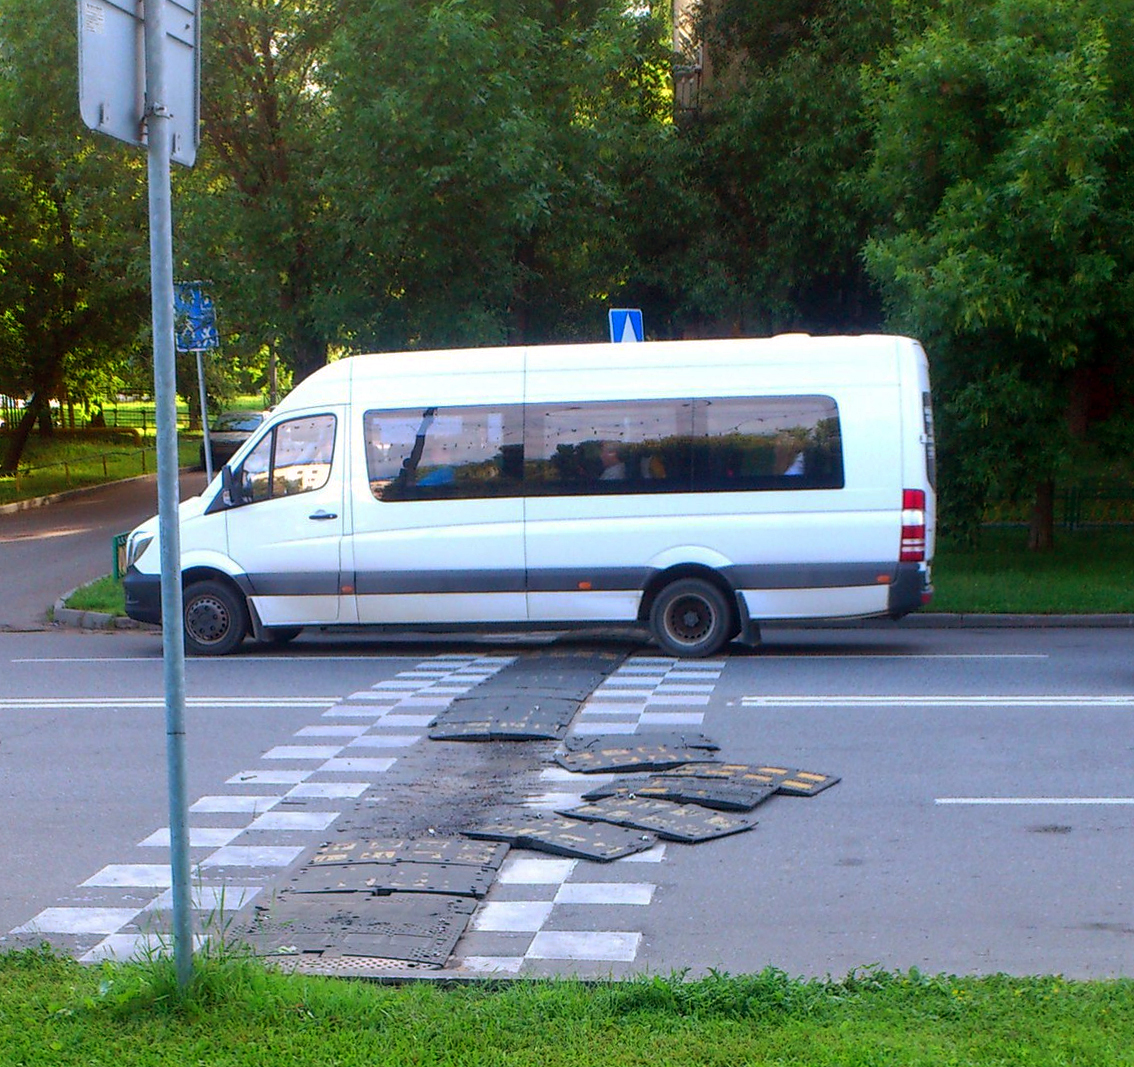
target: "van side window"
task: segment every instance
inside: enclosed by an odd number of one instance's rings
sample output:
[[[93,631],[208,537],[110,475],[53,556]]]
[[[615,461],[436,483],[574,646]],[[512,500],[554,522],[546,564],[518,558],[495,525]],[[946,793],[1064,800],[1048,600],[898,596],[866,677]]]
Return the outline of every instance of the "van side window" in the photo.
[[[693,479],[694,491],[719,491],[817,489],[838,489],[844,484],[840,426],[836,402],[827,395],[699,399],[694,402]]]
[[[515,496],[590,495],[842,488],[844,483],[839,416],[836,402],[828,396],[790,396],[548,403],[491,407],[430,407],[419,410],[367,411],[363,419],[370,492],[383,502]]]
[[[259,442],[242,463],[238,474],[244,504],[317,490],[326,484],[330,476],[337,420],[330,414],[290,420],[280,423]]]
[[[419,410],[367,411],[363,420],[368,477],[372,494],[381,501],[460,499],[521,495],[522,489],[521,437],[522,409],[518,404],[495,407],[431,407]]]
[[[690,491],[692,412],[691,400],[678,399],[617,402],[534,404],[528,405],[525,432],[525,491],[527,495],[573,495],[586,494],[684,492]]]

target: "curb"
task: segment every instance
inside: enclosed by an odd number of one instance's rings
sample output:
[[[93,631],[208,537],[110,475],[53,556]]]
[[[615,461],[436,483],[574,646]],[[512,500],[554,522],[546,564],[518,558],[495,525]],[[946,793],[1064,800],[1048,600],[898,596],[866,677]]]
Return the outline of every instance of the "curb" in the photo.
[[[66,601],[81,587],[77,587],[59,596],[53,607],[52,619],[56,626],[89,630],[120,630],[161,629],[156,625],[137,621],[124,616],[118,616],[107,613],[66,608]]]
[[[765,628],[820,629],[847,629],[870,628],[920,629],[1037,628],[1043,629],[1064,628],[1092,629],[1097,628],[1134,628],[1134,614],[1020,614],[940,613],[928,612],[922,614],[914,613],[897,620],[882,619],[834,620],[825,622],[793,621],[779,621],[773,624],[764,624]]]

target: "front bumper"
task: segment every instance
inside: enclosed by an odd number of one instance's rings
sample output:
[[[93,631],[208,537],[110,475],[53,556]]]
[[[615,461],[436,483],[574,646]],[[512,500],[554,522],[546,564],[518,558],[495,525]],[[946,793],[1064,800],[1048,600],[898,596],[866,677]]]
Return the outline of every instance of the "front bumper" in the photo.
[[[143,622],[160,624],[162,620],[161,605],[161,581],[160,574],[143,574],[131,565],[123,579],[126,613],[132,619]]]

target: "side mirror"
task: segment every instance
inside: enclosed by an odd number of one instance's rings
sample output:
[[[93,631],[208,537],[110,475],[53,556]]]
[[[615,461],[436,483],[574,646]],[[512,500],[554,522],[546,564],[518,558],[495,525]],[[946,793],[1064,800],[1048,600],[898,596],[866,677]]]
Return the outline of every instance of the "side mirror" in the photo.
[[[227,463],[221,470],[224,503],[229,506],[240,506],[245,502],[240,479]]]

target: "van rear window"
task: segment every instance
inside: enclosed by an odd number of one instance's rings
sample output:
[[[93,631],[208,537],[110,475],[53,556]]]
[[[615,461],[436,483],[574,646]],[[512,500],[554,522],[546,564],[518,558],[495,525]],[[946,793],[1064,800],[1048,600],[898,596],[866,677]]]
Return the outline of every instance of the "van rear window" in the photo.
[[[508,496],[595,495],[618,493],[718,492],[841,488],[844,484],[839,413],[834,399],[826,396],[776,396],[563,403],[366,412],[364,419],[368,471],[372,493],[382,501]]]

